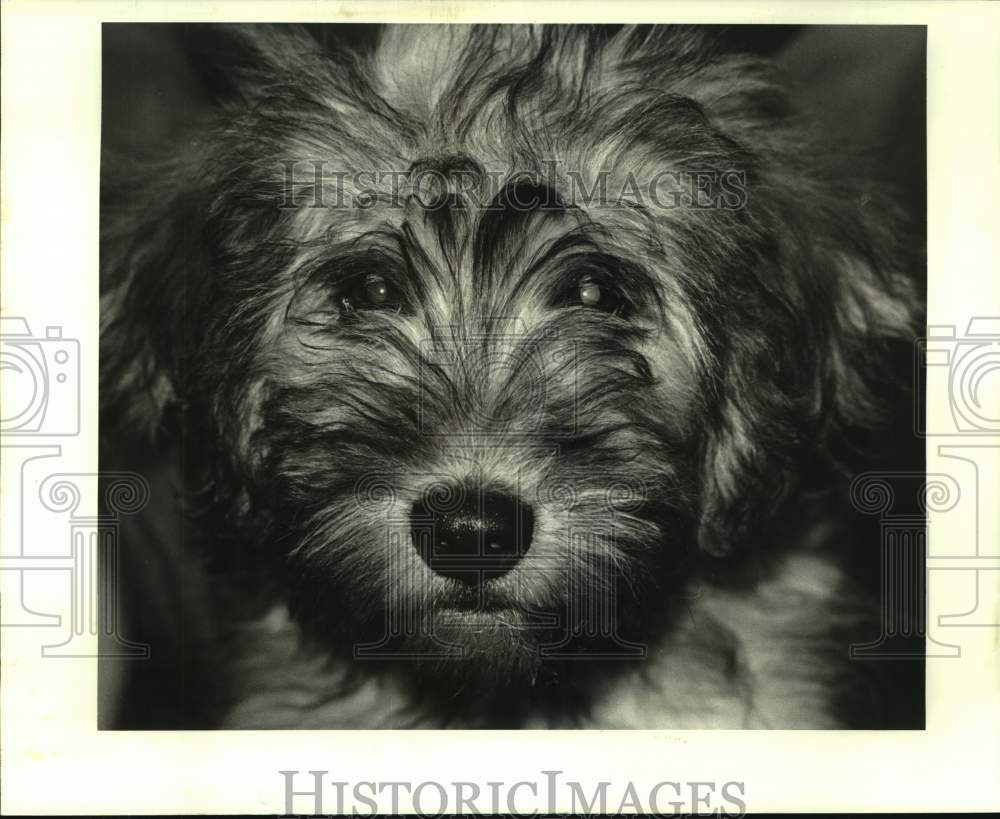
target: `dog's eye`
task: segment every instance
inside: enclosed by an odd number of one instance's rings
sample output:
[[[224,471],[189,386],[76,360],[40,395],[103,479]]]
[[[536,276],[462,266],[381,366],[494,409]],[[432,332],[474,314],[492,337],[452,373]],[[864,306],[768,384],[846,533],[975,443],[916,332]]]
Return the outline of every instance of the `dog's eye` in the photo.
[[[388,284],[383,277],[376,275],[371,275],[366,277],[364,288],[367,301],[373,305],[382,305],[388,301],[390,292]]]
[[[593,275],[585,274],[577,281],[576,290],[570,300],[571,303],[587,308],[594,309],[621,316],[625,307],[625,302],[620,293],[613,286],[606,282],[600,282]]]
[[[398,310],[400,306],[399,298],[389,281],[383,276],[376,274],[367,274],[357,284],[341,297],[341,304],[345,312],[352,312],[356,310],[378,310],[385,309]]]
[[[602,294],[600,286],[590,277],[586,276],[581,279],[579,286],[579,299],[581,304],[588,307],[598,307],[602,299]]]

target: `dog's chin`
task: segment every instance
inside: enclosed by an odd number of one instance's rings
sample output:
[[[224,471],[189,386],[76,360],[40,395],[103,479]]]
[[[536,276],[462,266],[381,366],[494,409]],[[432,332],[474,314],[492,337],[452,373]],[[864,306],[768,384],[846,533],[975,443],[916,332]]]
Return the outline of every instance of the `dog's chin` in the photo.
[[[629,578],[610,572],[600,584],[586,585],[583,579],[561,585],[549,574],[541,584],[536,575],[522,576],[518,570],[486,580],[474,571],[467,577],[434,575],[417,563],[413,572],[399,575],[394,582],[379,578],[364,587],[347,575],[333,576],[304,568],[291,585],[298,592],[288,603],[304,636],[334,657],[346,660],[359,677],[383,676],[400,681],[418,703],[443,716],[501,726],[513,719],[511,710],[543,710],[551,699],[585,700],[612,674],[643,659],[646,645],[667,629],[677,607],[670,604],[682,600],[685,576],[678,565],[661,566],[663,550],[647,549],[634,560]]]
[[[623,650],[623,645],[607,635],[594,635],[590,630],[569,621],[566,609],[528,610],[517,605],[491,606],[481,603],[472,607],[459,598],[441,602],[425,614],[425,627],[415,634],[402,634],[384,647],[397,657],[406,657],[405,662],[375,660],[375,665],[360,660],[360,665],[405,675],[413,682],[416,695],[428,704],[446,704],[457,716],[465,709],[489,719],[491,713],[503,715],[513,708],[529,707],[557,691],[583,691],[599,681],[607,671],[637,659],[635,652]]]
[[[545,624],[555,619],[525,612],[514,605],[498,605],[480,602],[473,604],[469,600],[459,597],[439,603],[427,613],[420,633],[399,635],[392,650],[410,657],[405,669],[421,680],[442,685],[442,690],[474,692],[487,697],[507,686],[531,685],[536,682],[543,662],[543,647],[552,640],[552,629]]]
[[[480,684],[510,683],[531,678],[540,661],[541,654],[537,628],[533,628],[529,616],[515,608],[472,608],[462,605],[456,608],[447,605],[436,608],[429,617],[434,643],[446,648],[448,655],[439,659],[446,665],[455,665],[456,669],[444,670],[449,676],[456,671],[465,678],[476,677],[480,671],[489,675]]]

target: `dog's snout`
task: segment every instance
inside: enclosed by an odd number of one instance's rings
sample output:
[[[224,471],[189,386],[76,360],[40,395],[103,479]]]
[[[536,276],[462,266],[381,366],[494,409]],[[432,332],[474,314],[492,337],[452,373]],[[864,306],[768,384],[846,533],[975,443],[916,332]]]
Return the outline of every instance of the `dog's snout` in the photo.
[[[491,489],[450,493],[448,501],[442,501],[440,495],[427,493],[414,503],[411,513],[413,542],[424,561],[438,574],[472,584],[506,574],[522,559],[530,545],[534,528],[534,516],[531,506],[511,494]]]

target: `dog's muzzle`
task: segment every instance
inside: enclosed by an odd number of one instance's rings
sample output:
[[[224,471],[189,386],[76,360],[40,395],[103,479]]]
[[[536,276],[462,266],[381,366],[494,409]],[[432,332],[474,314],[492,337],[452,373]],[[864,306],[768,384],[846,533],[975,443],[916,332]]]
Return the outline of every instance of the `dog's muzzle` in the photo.
[[[457,503],[442,505],[434,495],[426,495],[414,503],[411,513],[412,540],[422,558],[437,574],[473,585],[506,574],[522,559],[530,545],[534,529],[534,515],[530,505],[505,492],[482,488],[477,491],[456,491]]]

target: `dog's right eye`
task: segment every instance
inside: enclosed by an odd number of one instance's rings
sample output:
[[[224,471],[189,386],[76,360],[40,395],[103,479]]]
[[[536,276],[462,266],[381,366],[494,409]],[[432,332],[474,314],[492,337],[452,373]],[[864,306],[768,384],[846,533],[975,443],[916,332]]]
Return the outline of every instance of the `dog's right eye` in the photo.
[[[587,275],[581,279],[578,289],[578,295],[580,303],[584,306],[591,307],[596,307],[601,303],[602,297],[602,292],[599,284]]]
[[[360,310],[393,310],[398,311],[400,307],[400,301],[394,287],[385,277],[378,274],[367,274],[340,296],[340,303],[343,311],[348,313]]]
[[[627,311],[627,303],[620,291],[609,282],[589,273],[584,273],[566,288],[557,301],[564,306],[570,306],[581,307],[604,312],[618,316],[622,316]]]

